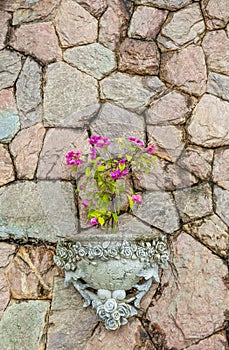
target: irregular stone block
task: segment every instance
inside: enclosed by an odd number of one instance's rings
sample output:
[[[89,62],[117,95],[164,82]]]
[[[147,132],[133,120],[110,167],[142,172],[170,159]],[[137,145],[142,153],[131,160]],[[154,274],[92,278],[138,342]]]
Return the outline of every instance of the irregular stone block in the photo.
[[[58,45],[58,40],[53,26],[51,22],[41,22],[39,23],[34,23],[23,25],[19,27],[13,32],[12,37],[10,43],[12,47],[19,51],[25,52],[25,53],[36,57],[41,61],[46,64],[61,59],[62,54],[60,49]]]
[[[0,186],[4,185],[10,182],[14,181],[15,178],[13,165],[12,162],[10,155],[7,149],[4,145],[0,144]]]
[[[96,18],[101,16],[106,9],[107,7],[107,0],[76,0],[77,4],[78,3],[94,16],[96,17]]]
[[[202,3],[203,11],[206,23],[208,28],[212,30],[213,29],[217,29],[225,27],[229,20],[229,9],[227,0],[223,0],[216,2],[213,0],[202,0]]]
[[[52,242],[55,242],[62,237],[69,238],[74,237],[78,230],[78,221],[76,217],[76,210],[74,200],[74,187],[69,183],[57,181],[55,182],[41,181],[37,183],[28,181],[26,182],[15,182],[10,186],[0,188],[0,237],[5,239],[10,237],[24,239],[30,238]]]
[[[15,138],[13,140],[10,145],[10,151],[14,158],[14,162],[16,169],[18,179],[33,179],[36,171],[38,160],[39,155],[41,150],[44,137],[45,133],[45,129],[41,123],[39,123],[29,128],[19,131]]]
[[[206,86],[207,76],[204,54],[202,48],[198,46],[191,45],[178,51],[163,53],[161,57],[161,78],[169,83],[174,85],[178,87],[185,92],[198,96],[203,94],[206,90]]]
[[[212,147],[223,146],[229,144],[229,126],[228,119],[229,107],[229,103],[211,95],[204,95],[199,102],[195,108],[192,116],[190,122],[188,129],[188,133],[190,134],[192,142],[198,145],[208,147]]]
[[[12,244],[9,244],[4,242],[0,242],[0,251],[1,255],[0,268],[4,268],[8,266],[12,260],[13,259],[16,248],[16,246]]]
[[[106,48],[102,45],[98,43],[92,43],[94,44],[85,45],[77,47],[67,49],[64,53],[64,57],[65,61],[74,65],[75,67],[97,79],[101,79],[116,68],[117,64],[115,54],[110,50]]]
[[[61,4],[57,11],[55,19],[55,23],[56,29],[60,39],[61,44],[63,47],[67,47],[77,45],[87,44],[95,42],[97,38],[98,22],[94,17],[89,14],[85,9],[75,2],[70,0],[67,0]]]
[[[214,186],[214,193],[216,208],[216,212],[225,224],[226,223],[229,227],[229,191],[227,191],[217,186]]]
[[[11,141],[11,140],[15,135],[18,131],[20,127],[19,119],[17,110],[15,100],[13,93],[13,89],[5,89],[1,91],[0,92],[0,141],[4,143],[7,143]]]
[[[16,84],[16,96],[19,113],[20,120],[22,128],[28,127],[42,121],[42,107],[41,84],[42,72],[41,68],[35,61],[28,57],[25,62]]]
[[[192,2],[191,0],[134,0],[134,3],[138,5],[144,5],[155,6],[161,8],[162,8],[173,11],[181,8],[186,6]]]
[[[44,89],[44,118],[46,126],[76,127],[83,126],[87,122],[90,117],[94,115],[99,108],[98,98],[97,83],[95,79],[63,62],[59,62],[51,65],[48,67],[46,75],[46,85]]]
[[[0,271],[0,341],[1,339],[1,319],[8,304],[10,300],[11,294],[10,296],[10,291],[8,282],[4,273],[1,269]],[[1,345],[2,347],[2,342]]]
[[[211,71],[208,77],[207,88],[207,92],[214,95],[218,97],[229,101],[229,77],[224,75],[212,72]]]
[[[2,50],[4,51],[0,51],[0,90],[6,88],[13,86],[13,85],[17,78],[21,68],[21,58],[19,54],[18,53],[6,50]]]
[[[4,12],[0,10],[0,50],[4,48],[5,46],[6,37],[8,30],[8,26],[10,18],[11,20],[11,15],[9,13],[5,12]]]
[[[217,183],[220,186],[227,190],[229,190],[229,149],[219,149],[215,151],[215,153],[213,167],[213,181]]]

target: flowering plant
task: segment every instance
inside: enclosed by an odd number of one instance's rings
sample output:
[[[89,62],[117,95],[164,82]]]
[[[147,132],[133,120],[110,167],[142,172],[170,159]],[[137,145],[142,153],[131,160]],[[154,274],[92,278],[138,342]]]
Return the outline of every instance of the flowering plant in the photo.
[[[81,198],[86,197],[82,203],[85,208],[91,226],[104,226],[113,228],[117,227],[119,216],[126,202],[130,211],[133,209],[134,203],[141,203],[143,199],[140,193],[134,191],[134,176],[143,171],[148,174],[153,164],[156,157],[152,154],[155,150],[155,145],[150,145],[146,148],[143,141],[133,137],[127,139],[121,138],[115,138],[115,148],[120,151],[116,154],[112,153],[112,144],[108,138],[96,135],[90,137],[89,141],[90,147],[90,154],[85,155],[78,151],[71,151],[66,154],[66,163],[75,171],[85,163],[84,174],[80,177],[76,192]]]

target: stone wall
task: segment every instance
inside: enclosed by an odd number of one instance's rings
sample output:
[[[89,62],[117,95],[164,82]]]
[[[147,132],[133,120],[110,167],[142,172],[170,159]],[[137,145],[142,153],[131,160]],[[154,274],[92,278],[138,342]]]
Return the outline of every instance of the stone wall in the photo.
[[[0,252],[0,350],[98,350],[173,350],[228,350],[228,272],[227,268],[229,209],[229,5],[227,0],[0,0]],[[84,229],[85,233],[89,227],[74,197],[75,181],[65,164],[64,154],[71,149],[86,151],[89,134],[99,134],[113,138],[119,136],[134,136],[156,145],[158,158],[154,172],[144,176],[135,186],[144,191],[144,201],[134,213],[123,215],[120,226],[124,230],[148,230],[152,227],[167,233],[170,239],[173,258],[170,268],[163,273],[161,284],[155,284],[142,302],[140,314],[120,330],[112,333],[105,330],[98,322],[90,309],[83,310],[81,297],[71,288],[63,287],[63,277],[52,262],[57,240],[62,237],[71,238]]]

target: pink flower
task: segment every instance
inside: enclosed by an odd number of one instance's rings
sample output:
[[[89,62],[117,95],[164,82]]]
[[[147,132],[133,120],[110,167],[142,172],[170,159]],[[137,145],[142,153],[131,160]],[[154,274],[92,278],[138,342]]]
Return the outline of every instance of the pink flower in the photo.
[[[91,156],[91,160],[97,159],[96,158],[96,149],[93,147],[90,148],[91,153],[90,156]]]
[[[146,152],[150,153],[151,155],[154,151],[155,153],[156,147],[155,145],[150,145],[150,147],[149,145],[147,149],[146,147]]]
[[[100,148],[104,148],[102,147],[106,146],[110,145],[110,142],[108,138],[104,138],[100,136],[96,135],[94,135],[90,137],[89,143],[94,146]]]
[[[77,152],[71,151],[67,153],[65,157],[66,157],[66,161],[67,165],[74,166],[74,165],[77,166],[83,163],[82,158],[81,160],[82,155],[80,151],[75,151]]]
[[[122,172],[119,168],[115,171],[110,173],[111,178],[114,180],[120,178],[124,176],[127,176],[128,174],[128,169],[124,169]]]
[[[92,218],[90,221],[90,225],[93,226],[94,226],[99,224],[96,218]]]
[[[128,137],[128,140],[134,142],[140,146],[140,147],[144,147],[144,142],[141,140],[134,137],[130,137],[129,139]]]
[[[133,201],[137,203],[141,203],[142,201],[142,196],[140,194],[136,194],[131,197]]]
[[[83,203],[82,201],[82,205],[86,207],[88,206],[89,202],[89,200],[87,198]]]

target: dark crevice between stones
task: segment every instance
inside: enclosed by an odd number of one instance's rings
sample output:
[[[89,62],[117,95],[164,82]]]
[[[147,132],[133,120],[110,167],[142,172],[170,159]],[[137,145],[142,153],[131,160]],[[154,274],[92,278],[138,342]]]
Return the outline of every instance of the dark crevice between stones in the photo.
[[[156,350],[176,350],[175,348],[169,349],[169,347],[167,345],[166,335],[164,331],[163,331],[157,323],[154,323],[145,318],[141,318],[140,321],[144,330],[145,330]]]

